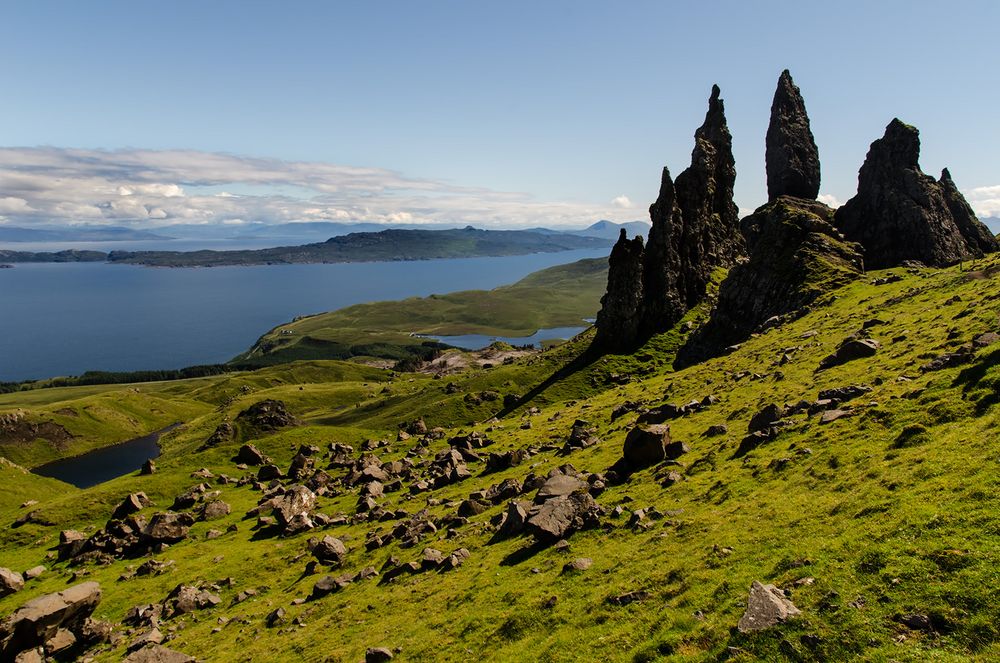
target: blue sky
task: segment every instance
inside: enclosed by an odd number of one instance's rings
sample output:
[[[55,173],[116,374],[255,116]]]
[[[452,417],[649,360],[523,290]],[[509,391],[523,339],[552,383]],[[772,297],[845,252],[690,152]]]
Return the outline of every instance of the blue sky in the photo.
[[[857,172],[869,145],[895,115],[921,129],[923,170],[935,175],[946,165],[980,213],[1000,215],[998,87],[998,2],[519,2],[133,2],[3,2],[0,17],[0,77],[0,214],[8,224],[53,221],[164,223],[351,219],[385,221],[472,221],[483,225],[586,224],[598,218],[645,218],[664,164],[677,174],[689,162],[693,131],[702,120],[712,83],[722,86],[737,160],[737,203],[746,211],[765,201],[764,138],[776,78],[789,67],[806,100],[823,163],[822,193],[842,202],[855,192]],[[304,161],[325,164],[318,177]]]

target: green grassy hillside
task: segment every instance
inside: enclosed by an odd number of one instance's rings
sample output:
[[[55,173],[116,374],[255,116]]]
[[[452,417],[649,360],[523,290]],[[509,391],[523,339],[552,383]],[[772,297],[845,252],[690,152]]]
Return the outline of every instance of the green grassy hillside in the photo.
[[[271,364],[303,359],[345,359],[355,356],[372,356],[395,359],[420,354],[423,342],[414,335],[447,335],[478,334],[508,336],[527,336],[546,328],[581,325],[583,320],[596,315],[607,280],[607,259],[584,259],[535,272],[514,284],[487,291],[476,290],[387,302],[360,304],[335,311],[302,318],[275,328],[260,338],[251,350],[235,359],[236,363]]]
[[[310,362],[237,375],[153,386],[157,397],[202,405],[166,441],[156,475],[123,477],[84,491],[54,492],[34,507],[36,519],[0,534],[3,565],[20,571],[44,563],[49,572],[0,602],[2,612],[83,578],[100,582],[104,596],[95,616],[114,622],[123,640],[93,652],[96,661],[118,661],[137,632],[120,624],[130,606],[163,601],[178,584],[215,584],[220,604],[162,622],[168,646],[207,661],[358,661],[368,647],[398,648],[396,660],[611,661],[793,660],[955,661],[1000,659],[1000,536],[997,468],[1000,343],[959,348],[999,326],[1000,260],[991,258],[969,269],[879,271],[837,290],[825,306],[746,341],[732,354],[674,372],[673,353],[707,305],[633,355],[582,359],[590,335],[512,364],[447,377],[379,371],[337,362]],[[165,573],[120,580],[145,557],[72,567],[47,557],[64,527],[94,533],[128,492],[145,491],[155,503],[144,515],[167,509],[179,493],[204,480],[190,475],[200,468],[235,477],[246,475],[230,459],[249,439],[286,471],[299,445],[351,444],[357,459],[369,439],[379,460],[428,459],[448,448],[448,438],[475,430],[494,440],[479,455],[529,448],[533,453],[523,464],[488,474],[482,462],[469,461],[470,478],[434,490],[410,493],[411,480],[376,501],[393,515],[378,523],[354,518],[359,490],[336,483],[347,471],[330,467],[334,489],[319,498],[315,511],[349,519],[308,533],[279,538],[257,530],[242,516],[262,498],[254,486],[208,481],[233,510],[220,520],[196,523],[186,539],[153,556],[174,563]],[[473,492],[570,463],[579,472],[604,473],[616,462],[640,409],[695,401],[705,404],[670,422],[672,438],[690,447],[677,461],[641,470],[595,496],[605,513],[598,527],[573,533],[566,549],[533,545],[525,535],[499,539],[491,520],[507,507],[504,501],[462,521],[446,521]],[[359,580],[318,600],[302,602],[322,576],[421,559],[423,547],[471,553],[458,569]],[[749,420],[770,404],[816,403],[820,391],[849,386],[869,389],[839,406],[837,417],[793,409],[775,435],[744,454]],[[801,615],[773,629],[745,635],[735,629],[754,579],[786,589]],[[265,398],[282,400],[300,424],[268,434],[239,429],[238,439],[199,451],[215,427]],[[410,548],[397,541],[369,550],[364,543],[424,510],[441,525]],[[864,333],[881,344],[875,355],[819,371],[821,362],[849,336]],[[310,568],[309,537],[330,534],[349,548],[342,569]],[[115,397],[130,386],[97,391],[67,389],[29,407],[53,411],[81,400]],[[585,449],[561,453],[576,418],[588,421],[600,442]],[[443,439],[398,439],[399,425],[419,418],[446,429]],[[0,515],[9,523],[27,511],[8,498]],[[564,564],[579,557],[594,561],[585,571],[564,571]],[[957,352],[939,371],[922,369],[945,353]],[[269,626],[267,616],[280,607],[285,615]],[[631,592],[640,599],[627,604],[616,598]],[[18,393],[0,401],[14,407]]]

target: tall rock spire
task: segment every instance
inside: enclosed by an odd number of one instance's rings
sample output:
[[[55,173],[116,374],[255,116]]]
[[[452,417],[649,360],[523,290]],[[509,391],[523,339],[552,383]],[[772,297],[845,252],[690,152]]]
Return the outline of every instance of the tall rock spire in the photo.
[[[613,284],[609,274],[609,290],[597,323],[598,333],[595,343],[603,349],[621,350],[636,346],[653,334],[669,329],[691,308],[703,299],[713,270],[718,266],[729,267],[744,253],[744,242],[739,230],[738,209],[732,197],[736,174],[732,143],[718,86],[713,86],[704,123],[696,130],[691,165],[674,180],[664,167],[658,199],[650,208],[651,226],[648,243],[643,252],[633,246],[626,251],[621,239],[616,247],[618,261],[641,254],[641,270],[623,268]],[[641,279],[641,297],[632,301],[637,305],[633,313],[616,306],[625,299],[613,294],[625,275],[632,279],[637,273]]]
[[[873,142],[859,173],[857,194],[838,210],[834,221],[842,233],[864,247],[866,268],[877,269],[896,266],[907,260],[916,260],[932,266],[943,266],[998,250],[997,242],[975,215],[945,170],[940,182],[922,172],[919,166],[919,130],[894,118],[887,127],[883,137]]]
[[[787,68],[780,75],[773,99],[769,125],[766,136],[766,149],[765,158],[769,201],[773,201],[780,196],[785,195],[814,200],[819,193],[820,181],[820,160],[803,99]]]

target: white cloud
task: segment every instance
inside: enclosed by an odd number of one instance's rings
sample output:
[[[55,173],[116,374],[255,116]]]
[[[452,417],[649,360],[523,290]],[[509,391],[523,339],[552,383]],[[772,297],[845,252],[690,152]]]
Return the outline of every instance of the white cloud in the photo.
[[[438,223],[487,227],[565,226],[584,227],[596,219],[631,220],[633,203],[623,195],[604,205],[539,200],[522,193],[459,186],[440,181],[408,177],[389,170],[309,162],[296,162],[185,150],[92,150],[49,148],[0,148],[0,212],[13,224],[87,223],[140,224],[157,227],[179,223],[218,224],[236,219],[251,223],[281,223],[303,221],[350,221],[401,224]]]
[[[34,211],[24,198],[10,197],[2,197],[0,200],[0,214],[9,214],[26,213]]]
[[[976,214],[982,217],[1000,217],[1000,185],[978,187],[965,192],[966,197]]]
[[[840,207],[842,204],[836,197],[831,194],[820,194],[817,198],[818,201],[825,204],[830,207],[835,209]]]

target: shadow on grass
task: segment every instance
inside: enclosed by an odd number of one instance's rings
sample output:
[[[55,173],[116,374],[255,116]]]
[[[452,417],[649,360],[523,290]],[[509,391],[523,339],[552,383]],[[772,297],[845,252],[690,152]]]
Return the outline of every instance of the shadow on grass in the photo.
[[[532,558],[543,550],[550,546],[540,542],[534,542],[511,553],[502,559],[500,563],[501,566],[515,566]]]
[[[531,402],[555,384],[589,367],[604,355],[590,346],[574,359],[556,371],[538,385],[519,398],[516,403],[506,406],[494,415],[498,418],[503,418],[509,415],[519,408]]]

